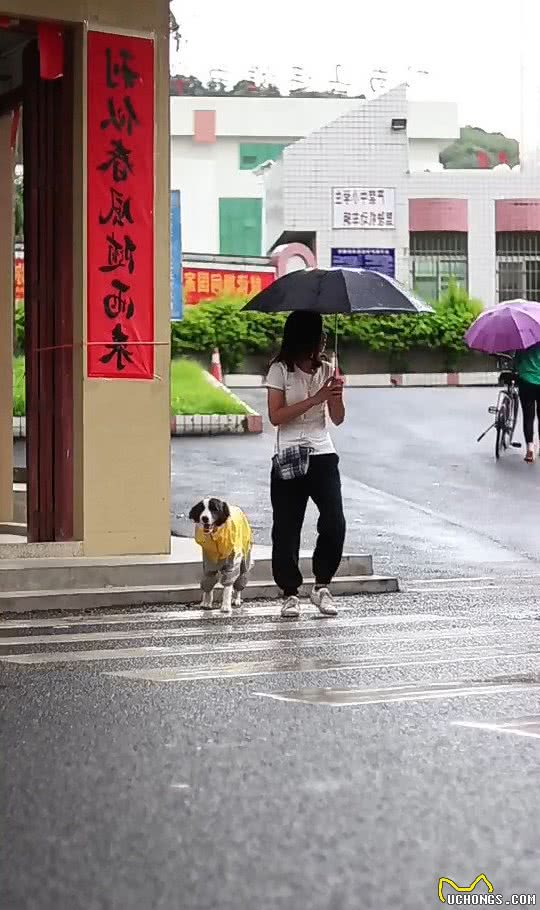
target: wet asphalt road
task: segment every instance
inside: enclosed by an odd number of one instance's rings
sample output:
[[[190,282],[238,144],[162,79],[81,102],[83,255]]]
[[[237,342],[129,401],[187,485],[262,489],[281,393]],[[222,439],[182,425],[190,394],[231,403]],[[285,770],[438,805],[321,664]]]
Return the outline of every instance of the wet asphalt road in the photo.
[[[319,619],[307,609],[299,623],[278,620],[274,604],[251,605],[231,620],[172,609],[0,622],[4,835],[0,842],[1,910],[360,910],[436,908],[439,876],[467,886],[483,872],[506,903],[513,892],[530,892],[540,902],[538,862],[540,799],[537,778],[540,745],[539,536],[535,524],[537,469],[525,467],[518,452],[496,467],[489,448],[475,445],[493,391],[392,391],[350,392],[348,427],[338,432],[349,526],[348,550],[373,550],[378,570],[397,570],[405,579],[402,594],[341,600],[338,620]],[[173,447],[174,513],[180,516],[202,492],[223,493],[249,510],[260,543],[268,538],[267,467],[271,437],[214,441],[176,440]]]
[[[521,450],[511,450],[498,464],[494,462],[492,433],[479,445],[475,440],[490,421],[487,409],[497,396],[494,389],[374,389],[347,391],[347,422],[333,433],[341,460],[344,500],[348,524],[347,549],[352,552],[373,552],[378,571],[396,573],[403,577],[480,575],[492,572],[502,576],[518,569],[528,570],[540,560],[540,534],[535,508],[540,488],[540,462],[532,467],[524,464]],[[191,533],[186,517],[191,504],[209,491],[233,500],[248,512],[259,543],[268,543],[271,520],[268,492],[268,471],[273,442],[272,428],[266,426],[264,436],[215,440],[211,447],[206,440],[176,439],[173,445],[173,524],[181,533]],[[264,412],[264,393],[258,390],[243,392],[246,402]],[[306,527],[306,545],[313,542],[316,513],[310,510]]]

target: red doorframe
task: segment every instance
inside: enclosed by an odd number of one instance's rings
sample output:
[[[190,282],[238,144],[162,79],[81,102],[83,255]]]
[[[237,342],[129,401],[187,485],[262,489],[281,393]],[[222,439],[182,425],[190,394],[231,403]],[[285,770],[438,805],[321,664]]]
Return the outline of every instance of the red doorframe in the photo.
[[[26,399],[28,541],[67,541],[73,538],[73,187],[73,34],[67,29],[64,34],[65,50],[64,77],[51,81],[41,79],[37,40],[27,46],[24,57],[23,134],[25,247]]]

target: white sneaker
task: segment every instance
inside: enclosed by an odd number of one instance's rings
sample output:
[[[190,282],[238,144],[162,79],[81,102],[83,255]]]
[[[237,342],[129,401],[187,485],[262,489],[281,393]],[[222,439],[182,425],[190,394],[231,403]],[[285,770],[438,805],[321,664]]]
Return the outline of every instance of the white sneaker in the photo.
[[[281,609],[281,616],[288,618],[298,618],[300,615],[300,601],[298,596],[293,595],[286,598]]]
[[[311,592],[310,599],[313,604],[318,607],[321,614],[328,616],[336,616],[338,611],[332,596],[328,588],[325,587],[321,588],[313,588]]]

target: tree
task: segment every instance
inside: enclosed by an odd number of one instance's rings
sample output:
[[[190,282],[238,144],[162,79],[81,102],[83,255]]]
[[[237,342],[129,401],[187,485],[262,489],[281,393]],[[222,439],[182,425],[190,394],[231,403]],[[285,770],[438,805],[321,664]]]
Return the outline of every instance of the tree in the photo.
[[[181,75],[173,76],[170,81],[170,95],[176,95],[201,96],[208,94],[201,80],[197,77],[192,75]]]
[[[491,168],[504,161],[512,167],[519,162],[519,145],[517,141],[507,137],[500,133],[489,133],[478,127],[466,126],[460,130],[460,138],[441,152],[440,160],[445,168],[458,169],[486,167]]]

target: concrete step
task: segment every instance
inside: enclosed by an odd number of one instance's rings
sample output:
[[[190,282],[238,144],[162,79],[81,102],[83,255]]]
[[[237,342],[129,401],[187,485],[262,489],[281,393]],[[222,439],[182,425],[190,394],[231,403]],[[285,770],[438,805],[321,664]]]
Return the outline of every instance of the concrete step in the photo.
[[[45,590],[7,591],[0,593],[0,613],[14,612],[19,613],[48,610],[74,611],[79,612],[85,609],[107,608],[162,604],[197,604],[200,599],[199,585],[189,584],[172,586],[154,585]],[[344,575],[336,578],[331,587],[333,594],[343,595],[393,593],[399,590],[397,579],[383,576],[369,575]],[[280,594],[273,582],[251,580],[243,595],[244,600],[276,599]],[[307,578],[301,593],[306,596],[314,581]]]
[[[0,548],[0,569],[7,567],[18,568],[23,571],[27,568],[26,561],[31,565],[33,560],[38,565],[45,560],[56,560],[60,562],[77,558],[81,558],[82,550],[82,542],[62,542],[28,543],[25,537],[25,525],[15,522],[11,524],[13,539],[8,542],[2,541]]]
[[[50,591],[135,587],[179,587],[199,584],[201,573],[201,560],[183,562],[164,559],[160,561],[133,561],[118,559],[64,559],[48,558],[34,560],[27,558],[18,560],[0,559],[0,592]],[[345,555],[337,575],[342,576],[370,575],[373,571],[372,558],[367,555]],[[270,558],[262,558],[255,562],[249,579],[254,582],[266,582],[272,579]],[[300,563],[302,574],[309,577],[312,571],[310,558],[302,556]]]

